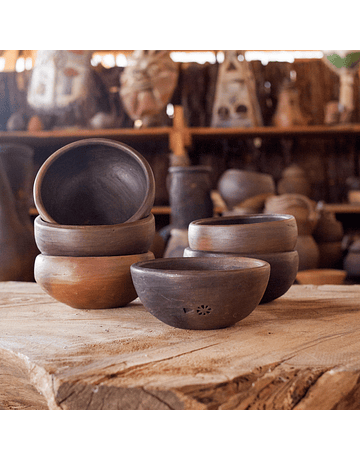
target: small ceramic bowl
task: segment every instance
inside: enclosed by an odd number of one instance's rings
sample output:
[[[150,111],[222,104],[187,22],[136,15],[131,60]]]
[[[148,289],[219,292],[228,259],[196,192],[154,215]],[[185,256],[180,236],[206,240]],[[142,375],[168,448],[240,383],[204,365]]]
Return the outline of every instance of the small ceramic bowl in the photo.
[[[155,182],[153,173],[150,166],[145,158],[133,149],[119,142],[103,139],[85,139],[66,145],[51,155],[41,166],[34,181],[34,200],[37,210],[44,221],[65,225],[110,225],[136,221],[150,214],[155,199]]]
[[[217,186],[219,193],[229,209],[231,209],[238,204],[251,197],[256,195],[265,193],[274,194],[276,193],[275,183],[272,175],[252,171],[248,171],[234,168],[226,170],[220,177]]]
[[[100,257],[70,257],[38,255],[35,261],[34,272],[36,281],[42,288],[46,292],[55,299],[74,308],[83,309],[100,309],[124,306],[135,299],[137,295],[131,278],[130,267],[133,263],[151,260],[155,256],[150,252],[143,254],[122,256]]]
[[[217,329],[231,326],[248,316],[258,305],[265,291],[270,275],[270,265],[266,262],[254,259],[225,257],[219,258],[180,258],[157,259],[153,261],[137,263],[131,266],[131,273],[135,288],[141,301],[146,309],[158,319],[171,326],[184,329]]]
[[[34,223],[34,234],[36,243],[41,253],[47,255],[81,257],[90,256],[106,256],[127,255],[143,253],[148,251],[153,241],[155,234],[155,219],[153,214],[137,221],[112,225],[86,226],[72,226],[55,224],[46,222],[39,216],[36,217]]]
[[[298,272],[296,279],[299,284],[306,284],[321,285],[328,284],[339,285],[343,284],[347,274],[345,270],[329,269],[310,269],[308,270],[303,270]]]
[[[299,257],[297,251],[282,252],[278,253],[256,254],[249,254],[219,253],[193,250],[187,247],[184,251],[184,257],[243,257],[259,259],[269,263],[271,268],[269,281],[265,292],[260,302],[262,304],[270,302],[284,295],[294,283],[298,271]]]
[[[297,240],[297,227],[295,218],[291,215],[279,214],[248,214],[250,215],[217,217],[197,220],[190,223],[188,233],[189,245],[191,249],[214,252],[258,254],[293,251]]]

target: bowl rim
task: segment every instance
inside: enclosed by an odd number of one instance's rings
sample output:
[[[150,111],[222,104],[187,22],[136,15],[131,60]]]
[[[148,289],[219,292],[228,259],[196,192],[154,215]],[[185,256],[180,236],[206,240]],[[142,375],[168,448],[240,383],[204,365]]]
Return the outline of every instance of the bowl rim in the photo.
[[[220,252],[201,250],[197,249],[193,249],[189,246],[184,249],[184,251],[196,253],[214,254],[217,257],[240,257],[256,259],[262,260],[262,257],[265,257],[269,258],[273,257],[280,258],[289,257],[293,257],[298,258],[298,251],[295,249],[288,251],[277,252],[265,253],[248,253]]]
[[[249,226],[254,226],[260,225],[264,223],[271,223],[275,225],[278,223],[284,223],[292,222],[296,223],[295,217],[289,214],[275,213],[263,214],[265,213],[255,213],[253,214],[249,214],[236,216],[224,216],[198,219],[190,223],[189,226],[199,227],[214,228],[222,228],[220,227],[229,228],[230,225],[232,228],[236,227],[249,228]],[[241,220],[247,220],[249,219],[254,219],[254,222],[241,222]],[[230,223],[232,222],[240,221],[236,223]],[[258,222],[255,220],[259,220]]]
[[[146,181],[146,192],[141,204],[138,209],[130,218],[122,223],[126,223],[138,220],[143,215],[143,209],[149,201],[153,202],[155,198],[155,181],[154,174],[150,165],[143,155],[141,154],[133,148],[121,142],[104,138],[88,138],[69,143],[52,153],[44,162],[40,167],[35,177],[33,187],[33,195],[34,203],[39,213],[44,218],[42,219],[50,223],[57,223],[49,214],[44,205],[40,190],[44,176],[57,159],[77,147],[93,145],[104,145],[124,151],[137,161],[141,168],[143,169]]]
[[[219,264],[224,260],[230,262],[232,260],[237,264],[243,263],[248,264],[248,266],[231,268],[213,269],[214,268],[206,269],[185,269],[159,268],[155,266],[160,265],[171,263],[195,264],[199,262],[204,263],[204,257],[176,257],[172,258],[162,258],[134,263],[131,267],[131,271],[138,271],[147,274],[163,274],[170,275],[174,277],[187,276],[192,275],[197,277],[195,278],[223,274],[229,274],[249,272],[263,270],[265,269],[270,271],[270,263],[258,259],[245,257],[228,257],[206,258],[207,264]]]
[[[116,224],[94,225],[73,225],[61,224],[45,221],[40,214],[34,219],[34,227],[46,227],[52,230],[57,231],[68,230],[95,231],[113,230],[117,229],[122,230],[129,229],[149,224],[155,223],[155,216],[151,213],[145,217],[139,219],[135,221]]]
[[[39,253],[35,258],[39,260],[43,259],[46,260],[55,259],[59,261],[63,260],[67,262],[76,261],[80,261],[84,264],[90,264],[96,262],[102,263],[107,259],[110,261],[116,262],[116,259],[123,259],[128,260],[132,258],[145,257],[150,257],[154,256],[151,250],[143,253],[123,255],[101,256],[89,256],[85,257],[79,256],[63,256],[65,255],[58,256]],[[111,269],[111,267],[108,268]]]

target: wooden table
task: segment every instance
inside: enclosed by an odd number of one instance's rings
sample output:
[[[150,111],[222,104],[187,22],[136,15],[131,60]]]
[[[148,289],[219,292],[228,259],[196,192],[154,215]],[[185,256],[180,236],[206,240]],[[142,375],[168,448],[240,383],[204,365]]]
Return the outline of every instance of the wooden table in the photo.
[[[77,310],[53,300],[34,283],[2,282],[0,286],[0,409],[360,409],[360,286],[293,286],[286,295],[267,305],[261,305],[248,317],[231,328],[213,331],[196,331],[175,329],[162,323],[147,312],[138,299],[127,307],[108,310]]]

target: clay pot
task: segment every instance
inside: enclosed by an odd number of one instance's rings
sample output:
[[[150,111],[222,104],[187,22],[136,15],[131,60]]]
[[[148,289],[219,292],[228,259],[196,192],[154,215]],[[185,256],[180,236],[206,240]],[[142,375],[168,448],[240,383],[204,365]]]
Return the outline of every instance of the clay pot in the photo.
[[[80,257],[89,256],[104,256],[127,255],[143,253],[148,251],[153,241],[155,234],[155,219],[152,213],[150,215],[138,221],[112,225],[74,226],[53,224],[43,221],[40,216],[37,216],[34,222],[35,238],[36,243],[41,253],[48,255]]]
[[[204,219],[192,222],[189,226],[189,232],[188,236],[190,249],[215,252],[260,254],[267,253],[292,251],[296,245],[297,235],[297,228],[295,218],[289,215],[283,215],[275,214],[271,215],[259,214],[240,216],[219,217]]]
[[[300,194],[305,196],[310,197],[311,193],[311,184],[307,178],[304,170],[299,166],[294,164],[285,169],[282,174],[282,178],[278,181],[277,190],[279,194],[284,194],[291,193]]]
[[[299,125],[307,125],[307,119],[303,115],[301,111],[299,99],[299,95],[298,91],[293,82],[286,80],[283,84],[280,92],[278,98],[277,106],[272,121],[272,125],[280,127],[289,127]]]
[[[318,268],[320,255],[319,249],[317,244],[312,235],[299,235],[296,244],[295,249],[299,255],[299,270],[304,270]]]
[[[294,283],[298,269],[299,259],[297,251],[282,252],[278,253],[258,254],[247,254],[221,253],[202,251],[198,251],[187,248],[184,251],[184,257],[246,257],[259,259],[269,263],[271,268],[269,281],[264,294],[260,302],[262,304],[270,302],[286,293],[293,283]]]
[[[344,235],[344,232],[342,223],[336,219],[335,213],[324,210],[321,210],[319,214],[318,221],[316,226],[313,232],[313,236],[318,243],[323,242],[336,242],[341,241]]]
[[[152,170],[146,159],[133,149],[121,143],[104,139],[85,139],[70,144],[58,150],[47,159],[39,170],[34,182],[34,201],[40,215],[47,222],[65,225],[111,225],[129,222],[133,222],[149,215],[154,204],[155,192],[155,182]]]
[[[212,169],[209,166],[173,166],[169,168],[169,174],[167,178],[169,193],[169,201],[171,209],[171,224],[172,228],[181,229],[187,229],[190,222],[199,219],[213,216],[213,203],[210,196],[211,186],[210,174]]]
[[[269,197],[265,202],[264,213],[278,213],[289,214],[295,217],[299,235],[311,235],[313,232],[318,222],[319,215],[316,211],[316,203],[303,195],[290,193],[281,195]]]
[[[32,164],[32,150],[13,145],[15,146],[0,146],[0,281],[34,281],[33,268],[35,258],[39,251],[37,250],[34,238],[32,225],[29,217],[28,198],[27,190]]]
[[[131,271],[133,282],[139,297],[145,308],[158,319],[171,326],[184,329],[217,329],[231,326],[248,316],[258,305],[265,291],[270,276],[270,265],[266,262],[254,259],[225,257],[221,258],[205,258],[181,258],[159,259],[149,262],[135,264],[131,266]]]
[[[40,255],[36,257],[34,269],[35,279],[45,292],[55,299],[74,308],[85,309],[101,309],[125,306],[137,297],[130,274],[130,267],[133,263],[150,260],[155,257],[150,251],[144,254],[104,257],[71,257]]]
[[[188,230],[180,229],[170,229],[170,237],[167,243],[166,248],[164,254],[164,258],[182,257],[184,250],[188,245]]]
[[[316,242],[319,250],[319,259],[318,268],[333,268],[337,266],[341,261],[343,257],[342,241],[336,241],[332,242]]]
[[[269,193],[270,194],[275,194],[275,183],[273,177],[270,175],[257,172],[241,170],[239,169],[228,169],[221,175],[217,185],[217,188],[222,198],[229,209],[230,209],[249,198],[261,194]]]
[[[304,284],[323,285],[327,284],[334,285],[339,285],[343,284],[346,277],[346,271],[342,270],[328,269],[314,269],[308,270],[299,271],[297,275],[296,279],[299,284]]]
[[[264,208],[265,202],[269,197],[275,195],[268,193],[256,195],[247,199],[233,207],[231,210],[225,210],[222,214],[223,216],[238,215],[251,214],[255,214],[262,213]]]
[[[343,267],[346,271],[349,277],[360,278],[360,240],[355,240],[350,246],[347,254],[344,260]]]

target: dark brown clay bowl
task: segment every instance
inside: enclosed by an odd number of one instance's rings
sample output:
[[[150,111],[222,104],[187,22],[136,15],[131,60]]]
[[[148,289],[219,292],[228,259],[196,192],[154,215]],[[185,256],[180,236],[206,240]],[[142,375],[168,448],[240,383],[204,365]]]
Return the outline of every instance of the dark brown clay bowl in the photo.
[[[284,295],[294,283],[298,271],[299,257],[297,251],[292,251],[276,253],[258,254],[249,254],[219,253],[193,250],[187,247],[184,251],[184,257],[246,257],[259,259],[269,263],[271,268],[269,281],[264,294],[260,302],[262,304],[270,302]]]
[[[146,159],[133,149],[119,142],[103,139],[85,139],[67,145],[53,153],[41,166],[36,176],[34,184],[34,202],[41,217],[47,222],[65,225],[110,225],[136,221],[150,214],[155,199],[155,182],[152,170]]]
[[[100,257],[70,257],[38,255],[35,261],[34,272],[36,281],[42,288],[46,292],[55,299],[74,308],[83,309],[103,309],[124,306],[136,298],[137,294],[134,288],[130,272],[130,267],[133,263],[150,260],[155,257],[150,251],[144,254],[122,256]]]
[[[181,258],[157,259],[153,261],[137,263],[131,266],[131,273],[135,288],[141,301],[146,309],[158,319],[171,326],[183,329],[217,329],[231,326],[248,316],[258,305],[265,291],[270,276],[270,265],[266,262],[254,259],[225,257],[221,258]]]
[[[34,223],[34,230],[35,240],[38,247],[42,254],[60,256],[84,257],[95,256],[108,256],[127,255],[143,253],[148,251],[153,241],[155,234],[155,219],[153,214],[137,221],[120,224],[110,225],[88,226],[72,226],[55,224],[46,222],[39,216],[36,217]]]
[[[275,183],[273,178],[271,175],[253,171],[249,171],[233,168],[235,169],[229,169],[224,172],[219,179],[217,187],[220,194],[229,209],[230,209],[242,202],[256,195],[265,193],[274,194],[276,193]]]
[[[297,226],[295,218],[291,215],[279,214],[248,214],[250,215],[217,217],[197,220],[190,223],[188,233],[189,245],[191,249],[215,252],[261,254],[279,252],[285,252],[294,250],[297,240]]]

